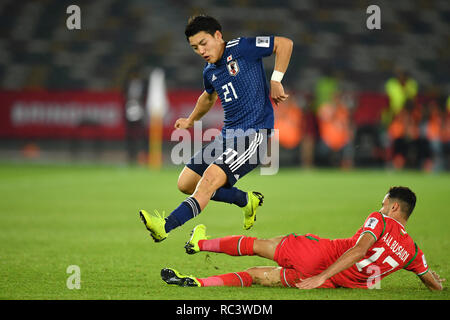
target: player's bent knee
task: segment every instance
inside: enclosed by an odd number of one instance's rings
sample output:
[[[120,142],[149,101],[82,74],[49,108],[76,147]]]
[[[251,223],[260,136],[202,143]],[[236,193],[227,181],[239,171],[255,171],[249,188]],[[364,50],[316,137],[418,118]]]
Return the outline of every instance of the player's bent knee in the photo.
[[[187,183],[186,181],[182,181],[180,178],[177,183],[177,187],[179,190],[180,191],[185,194],[190,195],[195,191],[195,185],[194,185],[191,183]]]
[[[280,268],[278,267],[253,267],[246,270],[245,270],[252,278],[254,284],[258,284],[266,286],[277,286],[281,285],[280,272]]]
[[[203,189],[207,189],[207,190],[212,192],[216,190],[222,186],[226,183],[226,176],[224,172],[219,167],[215,167],[211,168],[210,166],[204,173],[200,181],[200,183],[199,187]]]
[[[259,279],[261,274],[257,267],[253,267],[245,270],[245,272],[246,272],[251,276],[254,283],[259,283]]]
[[[178,179],[177,183],[177,187],[181,192],[189,195],[193,194],[198,183],[201,178],[202,177],[195,172],[187,167],[185,167],[181,173]]]

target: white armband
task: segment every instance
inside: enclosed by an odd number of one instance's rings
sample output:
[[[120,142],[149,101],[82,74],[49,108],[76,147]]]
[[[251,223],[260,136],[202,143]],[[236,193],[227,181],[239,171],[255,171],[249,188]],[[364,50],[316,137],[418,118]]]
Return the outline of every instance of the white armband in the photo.
[[[283,78],[284,74],[285,73],[275,70],[274,70],[271,77],[271,81],[281,82]]]

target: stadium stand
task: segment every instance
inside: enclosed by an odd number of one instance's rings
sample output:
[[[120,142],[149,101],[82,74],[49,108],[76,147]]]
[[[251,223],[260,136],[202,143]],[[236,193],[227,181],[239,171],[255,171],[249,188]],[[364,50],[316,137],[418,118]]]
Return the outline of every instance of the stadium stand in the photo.
[[[228,40],[238,36],[253,36],[265,34],[283,35],[292,39],[295,43],[292,60],[284,81],[289,90],[300,93],[312,93],[324,69],[334,70],[339,76],[339,91],[352,93],[355,97],[357,122],[367,116],[359,108],[368,109],[370,114],[380,112],[367,107],[371,102],[358,103],[359,93],[385,93],[385,83],[393,74],[395,68],[406,70],[419,85],[419,94],[436,96],[442,106],[450,91],[450,74],[448,70],[450,59],[449,34],[450,4],[447,0],[417,1],[376,1],[381,9],[381,30],[368,30],[366,25],[368,1],[330,0],[280,1],[262,0],[221,0],[188,2],[180,0],[121,0],[76,1],[81,9],[81,30],[68,31],[66,25],[66,9],[74,1],[64,0],[28,0],[24,1],[4,0],[0,2],[0,90],[123,90],[130,70],[139,69],[144,75],[157,66],[165,69],[168,89],[202,89],[200,73],[204,63],[191,52],[184,36],[184,26],[189,16],[198,13],[206,13],[217,17],[224,27],[224,38]],[[272,60],[266,59],[267,66],[272,66]],[[378,104],[378,108],[388,107]]]
[[[379,1],[382,11],[382,31],[369,30],[365,27],[367,2],[338,0],[324,1],[196,1],[194,6],[185,5],[185,1],[141,0],[121,1],[117,0],[79,1],[82,12],[82,27],[80,31],[67,32],[65,21],[68,15],[65,9],[73,2],[64,0],[56,1],[13,1],[3,0],[0,5],[1,42],[0,71],[1,87],[5,89],[17,89],[26,87],[108,89],[120,87],[124,83],[126,71],[136,65],[148,68],[155,66],[163,67],[168,73],[169,86],[176,88],[199,88],[198,67],[202,65],[186,45],[183,32],[186,19],[190,14],[203,12],[216,16],[223,23],[225,38],[230,39],[239,35],[278,34],[290,37],[295,41],[294,58],[286,80],[296,90],[310,90],[320,74],[320,66],[329,65],[345,73],[344,89],[382,91],[384,83],[395,65],[411,71],[413,77],[425,88],[438,85],[445,92],[450,92],[450,82],[447,69],[438,67],[449,63],[448,38],[450,7],[449,1]]]

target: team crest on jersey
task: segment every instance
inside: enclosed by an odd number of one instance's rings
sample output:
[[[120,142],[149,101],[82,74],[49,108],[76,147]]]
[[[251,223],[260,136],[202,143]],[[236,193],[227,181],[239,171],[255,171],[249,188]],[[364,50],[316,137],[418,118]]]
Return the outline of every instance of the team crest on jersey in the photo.
[[[372,217],[368,219],[364,227],[367,228],[369,228],[374,229],[378,222],[378,219],[377,219],[373,217]]]
[[[236,60],[235,60],[228,62],[227,67],[228,71],[231,76],[236,76],[239,72],[239,66]]]

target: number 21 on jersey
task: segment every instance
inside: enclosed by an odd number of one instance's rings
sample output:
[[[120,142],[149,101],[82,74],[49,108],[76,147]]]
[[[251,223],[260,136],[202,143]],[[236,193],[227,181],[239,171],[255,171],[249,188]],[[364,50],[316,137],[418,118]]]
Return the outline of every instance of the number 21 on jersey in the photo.
[[[225,102],[229,102],[233,100],[233,99],[230,95],[232,92],[232,97],[233,95],[234,99],[239,99],[234,88],[232,84],[232,82],[228,82],[228,83],[222,86],[222,88],[224,91],[223,93]]]
[[[373,263],[375,263],[385,250],[385,248],[381,247],[377,247],[379,248],[373,248],[372,250],[376,252],[373,255],[366,259],[362,260],[356,264],[357,269],[361,272],[363,268],[364,268]],[[380,275],[382,275],[391,271],[396,268],[399,264],[399,263],[394,260],[391,256],[387,256],[383,261],[382,263],[386,263],[390,265],[391,268]]]

